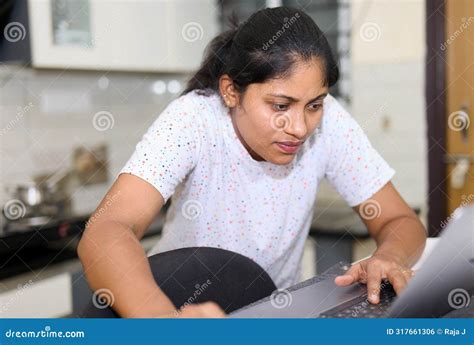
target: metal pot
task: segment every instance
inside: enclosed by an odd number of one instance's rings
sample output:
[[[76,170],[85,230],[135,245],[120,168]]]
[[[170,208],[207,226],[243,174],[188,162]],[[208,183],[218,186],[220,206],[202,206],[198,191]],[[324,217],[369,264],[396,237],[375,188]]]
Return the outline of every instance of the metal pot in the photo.
[[[13,193],[13,197],[24,204],[24,218],[39,216],[56,216],[59,212],[64,212],[66,205],[66,198],[62,192],[58,189],[56,185],[52,185],[48,183],[35,183],[33,182],[16,186]]]
[[[42,204],[47,198],[48,190],[43,186],[37,185],[35,182],[30,184],[17,186],[14,194],[16,199],[17,199],[24,203],[28,207],[35,207]]]

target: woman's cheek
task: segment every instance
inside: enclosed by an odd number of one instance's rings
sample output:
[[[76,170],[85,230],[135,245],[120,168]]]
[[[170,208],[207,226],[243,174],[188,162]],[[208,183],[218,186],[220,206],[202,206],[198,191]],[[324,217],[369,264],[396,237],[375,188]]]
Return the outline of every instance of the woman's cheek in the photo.
[[[253,142],[255,145],[255,151],[261,155],[265,155],[266,152],[268,152],[270,144],[271,144],[274,134],[271,129],[267,121],[263,120],[255,124],[252,131]]]

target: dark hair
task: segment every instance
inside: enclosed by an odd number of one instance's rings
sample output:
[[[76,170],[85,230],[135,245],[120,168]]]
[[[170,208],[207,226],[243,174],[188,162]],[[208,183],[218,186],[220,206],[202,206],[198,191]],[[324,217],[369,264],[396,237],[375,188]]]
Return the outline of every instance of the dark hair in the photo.
[[[291,73],[292,68],[298,60],[308,61],[313,57],[320,58],[324,68],[326,86],[333,86],[339,78],[339,70],[334,58],[327,40],[323,33],[309,15],[300,10],[289,7],[278,7],[276,8],[266,8],[255,13],[245,22],[215,37],[206,48],[203,61],[199,69],[188,82],[183,95],[193,90],[199,90],[200,94],[208,95],[214,91],[219,92],[219,77],[226,73],[233,79],[234,85],[238,91],[243,92],[250,83],[261,83],[273,78],[282,77]]]

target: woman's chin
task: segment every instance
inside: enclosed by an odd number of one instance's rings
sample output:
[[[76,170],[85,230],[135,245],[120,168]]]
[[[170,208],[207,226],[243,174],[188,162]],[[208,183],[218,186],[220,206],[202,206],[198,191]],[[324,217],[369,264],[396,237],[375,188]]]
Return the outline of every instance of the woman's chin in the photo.
[[[270,160],[269,158],[267,161],[278,165],[287,165],[291,163],[295,157],[295,154],[279,154],[272,156]]]

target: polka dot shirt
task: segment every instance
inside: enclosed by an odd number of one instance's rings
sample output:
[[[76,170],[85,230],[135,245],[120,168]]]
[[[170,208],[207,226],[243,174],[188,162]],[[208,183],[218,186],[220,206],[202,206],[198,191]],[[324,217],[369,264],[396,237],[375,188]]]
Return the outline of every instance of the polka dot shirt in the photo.
[[[165,200],[173,199],[166,216],[162,236],[147,255],[184,247],[205,246],[227,249],[249,257],[265,269],[279,288],[285,288],[298,282],[301,278],[301,260],[305,241],[309,231],[319,182],[326,177],[351,207],[367,200],[393,177],[394,171],[374,149],[361,129],[355,121],[331,95],[326,96],[323,107],[322,125],[305,142],[289,165],[278,165],[254,160],[237,137],[228,111],[217,92],[205,97],[193,91],[172,101],[156,119],[138,143],[134,152],[120,173],[130,173],[147,181],[159,191]]]

